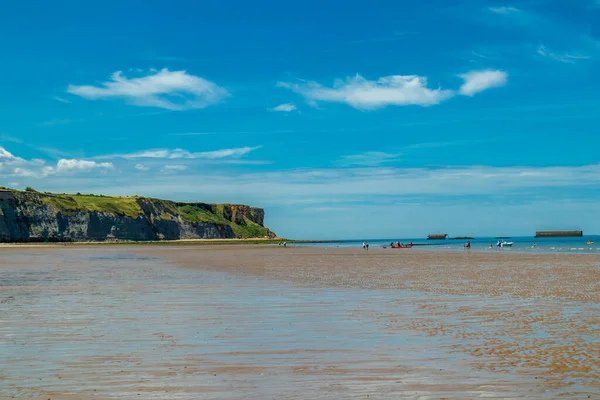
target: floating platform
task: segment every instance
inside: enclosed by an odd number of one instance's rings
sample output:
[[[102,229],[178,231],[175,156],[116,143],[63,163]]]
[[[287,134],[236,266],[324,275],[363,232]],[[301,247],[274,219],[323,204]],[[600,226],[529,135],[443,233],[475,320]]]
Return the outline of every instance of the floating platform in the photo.
[[[538,231],[535,235],[536,238],[551,237],[582,237],[584,232],[580,231]]]
[[[427,240],[444,240],[447,238],[448,234],[431,234],[427,236]]]

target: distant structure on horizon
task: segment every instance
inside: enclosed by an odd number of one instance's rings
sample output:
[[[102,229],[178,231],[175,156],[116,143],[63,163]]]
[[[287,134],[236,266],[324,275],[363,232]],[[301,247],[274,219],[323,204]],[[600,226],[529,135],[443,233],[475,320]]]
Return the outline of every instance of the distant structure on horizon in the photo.
[[[431,234],[427,236],[427,240],[444,240],[447,238],[448,234]]]
[[[579,237],[583,236],[583,232],[581,231],[538,231],[535,235],[536,238],[551,237]]]

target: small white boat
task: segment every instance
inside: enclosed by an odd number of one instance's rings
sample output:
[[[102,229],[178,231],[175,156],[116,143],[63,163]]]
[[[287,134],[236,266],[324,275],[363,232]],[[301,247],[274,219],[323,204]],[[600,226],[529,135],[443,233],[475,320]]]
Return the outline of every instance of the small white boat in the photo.
[[[502,241],[504,242],[501,242],[500,246],[503,247],[512,247],[514,243],[512,242],[508,242]]]

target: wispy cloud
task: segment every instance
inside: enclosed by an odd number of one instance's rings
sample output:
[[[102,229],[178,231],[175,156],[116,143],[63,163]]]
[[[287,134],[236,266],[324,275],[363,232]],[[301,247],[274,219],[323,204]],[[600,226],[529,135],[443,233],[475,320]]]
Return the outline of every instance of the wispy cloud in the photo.
[[[262,147],[260,146],[256,146],[254,147],[246,147],[221,149],[203,152],[191,152],[191,151],[179,148],[173,149],[153,149],[145,150],[133,153],[102,156],[96,158],[113,158],[136,159],[141,159],[145,158],[150,159],[203,159],[212,160],[226,158],[234,158],[246,155]]]
[[[26,142],[19,138],[12,137],[8,135],[1,135],[0,138],[4,141],[15,143],[25,146],[50,156],[56,159],[61,158],[73,158],[72,154],[66,151],[48,147],[39,146]]]
[[[506,85],[508,76],[506,72],[497,70],[485,70],[483,71],[472,71],[465,74],[459,75],[464,81],[464,84],[460,87],[459,92],[461,95],[472,96],[478,93],[491,88],[500,87]]]
[[[1,140],[4,141],[21,144],[24,143],[22,139],[14,137],[9,135],[3,134],[1,134],[0,137]]]
[[[44,126],[49,126],[60,125],[71,124],[69,123],[84,121],[81,119],[54,119],[50,120],[39,123],[39,125]]]
[[[390,162],[397,161],[401,155],[396,153],[390,153],[375,151],[365,152],[365,153],[342,156],[339,160],[336,161],[336,165],[343,166],[364,166],[371,167],[383,165]]]
[[[516,167],[464,166],[432,168],[395,168],[391,167],[357,168],[303,169],[268,172],[255,172],[228,174],[223,171],[213,170],[207,172],[191,170],[184,175],[170,174],[168,178],[158,176],[138,177],[133,181],[114,182],[114,188],[107,186],[105,180],[99,180],[98,184],[103,190],[122,194],[124,186],[128,192],[156,196],[171,196],[175,193],[181,198],[188,196],[195,197],[209,193],[212,201],[252,201],[258,204],[284,205],[289,204],[322,204],[334,201],[368,201],[373,204],[393,198],[398,202],[402,198],[414,196],[442,196],[465,199],[469,196],[480,196],[487,198],[494,195],[505,196],[514,195],[516,199],[522,199],[524,193],[553,193],[574,198],[578,190],[594,189],[600,185],[600,163],[582,166]],[[193,177],[195,184],[188,184]]]
[[[243,156],[262,147],[260,146],[253,147],[243,147],[239,148],[223,149],[212,151],[206,152],[194,153],[196,158],[215,159],[225,158],[230,157],[238,157]]]
[[[344,103],[360,110],[373,110],[393,105],[398,106],[406,106],[410,105],[427,106],[435,105],[456,95],[455,90],[433,89],[428,87],[427,78],[415,75],[404,76],[398,75],[383,77],[375,81],[368,80],[359,75],[354,77],[335,81],[333,87],[326,87],[316,82],[312,81],[300,84],[296,83],[279,82],[277,86],[289,89],[305,97],[312,105],[320,101]],[[459,90],[459,94],[471,96],[484,90],[506,84],[507,76],[505,72],[497,70],[485,70],[481,71],[472,71],[460,76],[466,81]]]
[[[66,92],[91,100],[118,98],[123,99],[133,105],[145,107],[155,107],[175,111],[206,107],[220,102],[230,94],[227,90],[203,78],[189,74],[185,71],[170,71],[166,68],[159,71],[152,71],[144,76],[130,79],[124,76],[121,70],[112,74],[110,80],[98,86],[86,85],[69,85]]]
[[[216,132],[184,132],[180,133],[173,133],[167,134],[170,136],[197,136],[214,135],[218,133]]]
[[[375,81],[368,80],[359,75],[350,78],[335,81],[333,87],[326,87],[314,81],[301,84],[282,82],[277,83],[279,87],[287,88],[303,96],[310,102],[324,101],[329,102],[344,103],[361,110],[373,110],[392,105],[401,106],[413,105],[426,106],[435,105],[451,97],[454,93],[450,90],[434,89],[428,88],[427,78],[414,75],[406,76],[398,75],[382,77]]]
[[[183,165],[165,165],[161,170],[162,172],[169,173],[181,172],[187,170],[188,168],[187,166]]]
[[[154,59],[158,61],[171,62],[189,62],[190,60],[186,58],[182,57],[170,56],[155,56]]]
[[[402,39],[408,35],[415,34],[415,32],[409,32],[394,30],[391,35],[387,36],[372,37],[368,37],[360,39],[348,41],[346,44],[354,45],[354,44],[377,43],[394,42]]]
[[[142,164],[136,164],[135,167],[136,170],[141,171],[149,171],[150,168]]]
[[[197,132],[181,133],[172,133],[168,136],[191,136],[214,135],[243,135],[258,134],[262,135],[269,134],[277,134],[294,133],[297,131],[286,129],[279,129],[275,130],[258,130],[250,131],[252,130],[232,131]]]
[[[71,104],[72,103],[71,101],[58,96],[54,96],[53,99],[56,101],[67,104]]]
[[[32,148],[45,154],[55,159],[64,158],[72,158],[76,155],[64,150],[54,148],[50,147],[42,147],[26,144],[27,146]]]
[[[295,105],[291,103],[284,103],[286,104],[281,104],[275,107],[267,109],[270,111],[275,112],[291,112],[296,110],[297,109]]]
[[[434,149],[478,143],[483,143],[491,141],[491,139],[483,140],[461,140],[447,141],[421,142],[398,146],[394,146],[384,151],[369,151],[361,153],[345,155],[336,160],[333,164],[339,167],[375,167],[388,165],[392,164],[417,153]]]
[[[518,8],[510,6],[500,6],[498,7],[488,7],[488,10],[494,13],[499,14],[503,14],[507,15],[508,14],[521,12]]]
[[[542,45],[537,48],[537,54],[559,62],[573,64],[580,60],[586,60],[590,59],[590,56],[578,54],[563,53],[556,52],[549,50],[546,46]]]
[[[491,46],[507,58],[513,59],[520,56],[529,57],[540,55],[559,62],[573,64],[577,61],[590,58],[597,58],[600,54],[600,48],[595,40],[590,34],[589,24],[569,18],[552,17],[539,2],[529,2],[527,8],[518,8],[511,6],[498,6],[475,10],[461,7],[462,15],[455,11],[457,18],[463,18],[467,15],[472,22],[490,26],[494,25],[499,26],[503,29],[511,29],[516,33],[523,35],[520,39],[507,40],[505,44],[498,46]],[[579,10],[585,12],[585,5]],[[540,41],[545,45],[539,46]]]

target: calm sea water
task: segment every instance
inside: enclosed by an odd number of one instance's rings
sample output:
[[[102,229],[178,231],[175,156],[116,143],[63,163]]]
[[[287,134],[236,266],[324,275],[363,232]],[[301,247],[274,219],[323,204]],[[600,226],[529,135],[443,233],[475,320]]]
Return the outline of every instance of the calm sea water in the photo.
[[[591,253],[600,254],[600,235],[589,235],[581,237],[551,238],[515,237],[500,239],[493,237],[482,237],[469,240],[471,243],[471,251],[495,251],[540,252],[581,253]],[[467,240],[456,240],[451,239],[441,240],[428,240],[421,238],[402,238],[370,239],[366,238],[363,240],[354,240],[334,241],[322,243],[300,244],[296,246],[319,246],[323,247],[358,248],[362,246],[363,241],[369,242],[370,248],[388,246],[392,242],[400,242],[404,244],[412,243],[420,248],[431,250],[463,250],[463,247]],[[513,247],[497,248],[496,243],[500,241],[514,242]],[[590,245],[586,244],[589,241],[594,243]]]

